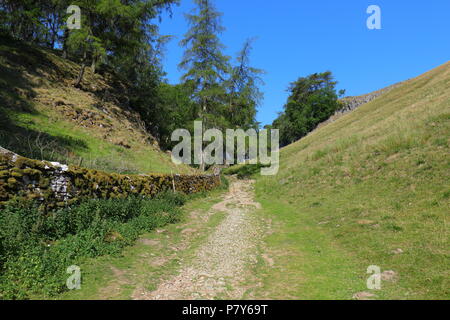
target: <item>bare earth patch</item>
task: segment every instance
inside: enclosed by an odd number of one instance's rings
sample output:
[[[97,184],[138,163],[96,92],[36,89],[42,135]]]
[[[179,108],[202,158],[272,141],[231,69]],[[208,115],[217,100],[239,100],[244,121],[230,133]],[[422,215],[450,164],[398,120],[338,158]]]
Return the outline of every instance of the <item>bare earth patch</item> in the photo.
[[[128,279],[127,278],[126,273],[125,271],[112,266],[111,267],[111,271],[113,272],[114,276],[114,280],[108,284],[109,285],[105,287],[100,290],[100,295],[101,299],[110,299],[114,297],[115,295],[119,294],[123,285],[126,285],[130,283]]]
[[[139,240],[139,242],[145,245],[152,246],[160,246],[160,242],[158,240],[148,239],[143,238]]]
[[[377,295],[367,292],[359,292],[353,295],[353,299],[358,300],[373,300],[376,296]]]
[[[152,300],[166,299],[170,300],[185,299],[210,299],[219,298],[240,299],[249,288],[248,284],[242,285],[251,275],[248,269],[249,265],[256,263],[257,255],[257,247],[261,240],[262,234],[260,225],[254,214],[255,209],[259,208],[260,204],[253,201],[253,181],[245,180],[232,181],[231,188],[222,201],[215,205],[211,210],[224,212],[226,215],[224,219],[197,252],[194,260],[188,264],[182,265],[177,275],[168,280],[161,283],[156,290],[151,292],[139,287],[133,294],[133,299]]]

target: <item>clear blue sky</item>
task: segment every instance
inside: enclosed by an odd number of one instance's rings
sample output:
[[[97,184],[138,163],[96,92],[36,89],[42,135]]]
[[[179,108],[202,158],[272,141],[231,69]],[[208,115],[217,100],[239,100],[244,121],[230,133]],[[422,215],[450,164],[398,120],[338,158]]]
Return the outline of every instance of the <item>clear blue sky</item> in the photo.
[[[221,38],[226,48],[226,54],[233,56],[239,51],[246,38],[257,37],[251,59],[252,65],[264,69],[267,73],[264,77],[265,84],[262,88],[265,98],[258,110],[257,120],[263,125],[271,123],[282,109],[288,95],[286,89],[290,82],[295,81],[298,77],[331,69],[339,83],[339,89],[346,89],[347,95],[358,95],[370,92],[394,83],[417,76],[448,61],[450,57],[450,0],[341,0],[215,0],[216,8],[223,13],[222,23],[226,29]],[[178,44],[188,27],[183,14],[194,8],[193,0],[181,0],[181,6],[174,7],[172,20],[165,15],[160,27],[160,33],[176,37],[168,45],[164,65],[170,83],[178,83],[181,74],[177,67],[181,59],[183,51]],[[369,16],[365,11],[371,3],[381,7],[382,30],[367,30],[366,21]]]

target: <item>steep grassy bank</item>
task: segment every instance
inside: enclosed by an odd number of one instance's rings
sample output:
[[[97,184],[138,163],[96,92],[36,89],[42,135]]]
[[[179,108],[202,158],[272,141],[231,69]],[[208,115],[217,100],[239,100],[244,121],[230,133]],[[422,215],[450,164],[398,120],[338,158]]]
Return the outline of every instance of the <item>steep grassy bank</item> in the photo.
[[[6,39],[0,37],[0,145],[7,149],[29,158],[50,160],[118,173],[145,173],[149,172],[170,173],[171,171],[181,173],[190,173],[194,170],[187,166],[175,166],[168,155],[160,151],[155,139],[144,130],[139,115],[129,107],[126,86],[105,70],[100,74],[93,74],[88,67],[80,90],[74,87],[73,83],[78,73],[79,65],[62,58],[55,52]]]
[[[351,298],[356,292],[364,290],[375,294],[377,298],[416,299],[450,299],[450,250],[450,215],[450,62],[421,76],[408,81],[353,112],[315,131],[303,139],[283,149],[280,156],[280,171],[278,176],[257,178],[257,199],[262,202],[265,215],[274,221],[275,233],[267,239],[268,248],[275,253],[275,267],[258,271],[266,274],[264,291],[269,297],[312,298]],[[384,271],[391,270],[395,272],[394,281],[383,281],[381,290],[369,290],[364,286],[369,276],[366,272],[368,265],[377,265]]]

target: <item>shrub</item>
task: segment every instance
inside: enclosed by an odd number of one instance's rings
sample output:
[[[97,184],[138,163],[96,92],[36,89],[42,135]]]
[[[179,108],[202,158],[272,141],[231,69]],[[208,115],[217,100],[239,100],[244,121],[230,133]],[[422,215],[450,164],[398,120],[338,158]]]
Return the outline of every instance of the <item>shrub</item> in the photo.
[[[52,296],[65,290],[67,275],[66,270],[68,266],[80,264],[85,258],[119,253],[124,246],[131,244],[143,233],[179,220],[181,211],[178,207],[185,203],[187,197],[181,194],[163,193],[152,199],[133,197],[122,199],[102,199],[88,200],[80,204],[44,214],[30,202],[16,202],[10,204],[0,212],[0,299],[23,299],[35,296]]]

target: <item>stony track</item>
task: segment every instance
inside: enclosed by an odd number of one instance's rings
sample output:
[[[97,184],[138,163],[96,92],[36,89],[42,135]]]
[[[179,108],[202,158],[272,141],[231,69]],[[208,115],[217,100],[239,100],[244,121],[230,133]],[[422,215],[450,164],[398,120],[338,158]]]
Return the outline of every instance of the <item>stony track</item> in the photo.
[[[242,283],[252,277],[248,269],[252,263],[256,263],[257,249],[262,233],[261,227],[254,214],[260,205],[254,201],[253,188],[253,181],[247,180],[237,180],[232,182],[229,192],[225,196],[222,201],[213,206],[211,210],[224,212],[226,216],[196,253],[195,259],[188,264],[181,267],[177,275],[170,279],[161,283],[154,292],[142,292],[138,299],[155,300],[166,299],[215,299],[219,298],[236,299],[242,298],[247,287]]]

